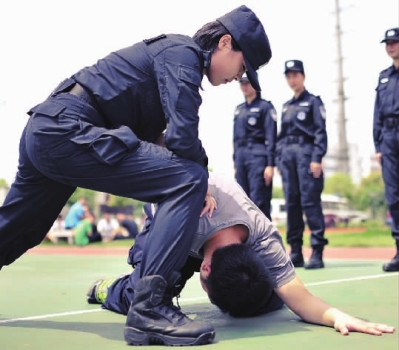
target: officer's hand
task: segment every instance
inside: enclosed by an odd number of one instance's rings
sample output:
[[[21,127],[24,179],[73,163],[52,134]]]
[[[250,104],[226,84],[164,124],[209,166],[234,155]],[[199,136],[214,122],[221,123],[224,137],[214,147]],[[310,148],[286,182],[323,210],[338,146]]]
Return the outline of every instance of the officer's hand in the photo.
[[[269,186],[271,184],[274,174],[274,167],[270,166],[267,166],[264,171],[264,178],[266,186]]]
[[[322,167],[320,163],[315,162],[311,162],[310,165],[310,170],[313,175],[314,178],[319,178],[321,175],[322,171]]]
[[[384,333],[394,333],[395,329],[394,327],[388,326],[384,324],[373,323],[364,321],[360,319],[344,314],[336,319],[334,323],[334,328],[338,331],[343,335],[348,335],[352,331],[364,333],[374,335],[380,336]]]
[[[382,154],[383,153],[379,152],[375,154],[375,158],[376,160],[380,165],[381,167],[382,163]]]
[[[216,201],[212,195],[210,189],[209,191],[209,187],[206,195],[203,209],[201,212],[200,217],[201,217],[207,213],[209,218],[212,217],[213,212],[216,208],[217,210],[217,205]]]

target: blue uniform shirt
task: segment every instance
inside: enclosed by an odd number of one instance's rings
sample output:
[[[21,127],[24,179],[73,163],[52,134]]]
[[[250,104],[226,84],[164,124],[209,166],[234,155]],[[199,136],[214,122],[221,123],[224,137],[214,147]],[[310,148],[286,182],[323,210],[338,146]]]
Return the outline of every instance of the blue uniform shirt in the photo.
[[[234,153],[237,149],[238,142],[243,141],[248,141],[256,143],[261,143],[265,144],[265,155],[267,155],[267,166],[275,166],[275,153],[277,134],[277,126],[276,122],[277,116],[275,108],[271,102],[260,98],[257,98],[249,105],[245,102],[237,106],[234,117],[234,133],[233,137],[234,143]]]
[[[326,113],[324,105],[320,97],[312,94],[305,89],[296,100],[294,97],[285,103],[284,103],[282,111],[281,130],[278,136],[279,147],[283,147],[281,144],[286,136],[301,136],[313,141],[313,150],[311,160],[313,162],[321,163],[322,159],[327,151]]]
[[[380,72],[378,84],[376,91],[376,96],[374,110],[373,133],[375,148],[377,153],[380,152],[380,146],[382,138],[382,131],[384,120],[388,118],[399,118],[399,68],[395,68],[392,64],[392,66]]]
[[[203,68],[207,61],[207,55],[190,37],[176,34],[170,34],[143,41],[112,53],[91,66],[84,68],[71,77],[91,93],[97,102],[99,111],[110,128],[121,125],[127,126],[143,141],[154,142],[161,133],[166,129],[165,139],[166,147],[180,157],[194,161],[206,167],[207,163],[207,156],[198,137],[198,128],[199,120],[198,111],[202,101],[199,91],[201,85]]]

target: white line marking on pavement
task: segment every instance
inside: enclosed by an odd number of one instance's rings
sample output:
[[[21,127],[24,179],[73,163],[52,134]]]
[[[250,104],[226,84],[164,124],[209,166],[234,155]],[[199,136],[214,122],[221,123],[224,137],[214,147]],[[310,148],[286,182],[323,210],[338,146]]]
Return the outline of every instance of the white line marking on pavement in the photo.
[[[106,311],[106,310],[99,308],[100,309],[86,310],[80,310],[68,312],[57,313],[41,315],[26,317],[10,319],[0,320],[0,324],[4,324],[21,321],[27,321],[43,319],[51,318],[84,314]],[[389,273],[387,274],[382,274],[363,276],[342,279],[330,280],[318,282],[314,282],[305,284],[307,286],[315,286],[333,284],[366,280],[383,278],[396,276],[397,278],[399,275],[398,273]],[[209,299],[205,297],[189,298],[183,298],[178,301],[182,302],[182,303],[186,302],[199,301]]]
[[[386,277],[399,276],[399,274],[397,273],[384,273],[386,274],[381,274],[365,276],[362,276],[350,278],[331,280],[318,282],[308,283],[304,285],[309,286],[314,286],[330,284],[334,284],[346,282],[360,281],[365,280],[382,278]]]

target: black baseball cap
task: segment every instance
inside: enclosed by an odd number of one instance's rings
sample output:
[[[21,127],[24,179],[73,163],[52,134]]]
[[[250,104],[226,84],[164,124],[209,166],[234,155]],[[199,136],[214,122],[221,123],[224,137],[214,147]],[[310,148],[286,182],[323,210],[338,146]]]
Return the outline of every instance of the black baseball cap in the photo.
[[[284,67],[285,67],[284,74],[285,74],[290,71],[296,71],[301,73],[305,75],[304,70],[303,62],[299,60],[289,60],[285,62]]]
[[[385,33],[385,38],[380,42],[383,43],[389,40],[395,41],[399,41],[399,28],[390,28],[392,29],[388,29]]]
[[[249,82],[249,80],[247,76],[245,75],[243,75],[241,79],[240,78],[239,83],[248,82]]]
[[[246,74],[251,84],[257,92],[261,90],[256,73],[257,70],[268,63],[272,56],[270,44],[266,33],[262,24],[259,19],[251,9],[244,5],[243,5],[217,19],[229,32],[238,44],[243,53],[244,58],[247,71]]]

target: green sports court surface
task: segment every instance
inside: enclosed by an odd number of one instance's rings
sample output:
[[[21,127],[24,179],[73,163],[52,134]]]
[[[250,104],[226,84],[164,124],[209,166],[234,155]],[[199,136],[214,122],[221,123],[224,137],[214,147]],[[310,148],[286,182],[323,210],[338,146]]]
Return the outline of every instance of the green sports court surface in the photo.
[[[46,255],[24,255],[12,265],[0,271],[0,350],[76,349],[92,350],[128,349],[123,336],[125,316],[101,310],[98,305],[88,305],[85,300],[85,293],[92,282],[99,278],[116,276],[128,270],[124,256]],[[356,333],[344,337],[330,328],[313,325],[302,322],[286,308],[260,317],[244,319],[234,319],[222,314],[209,303],[198,282],[198,276],[193,276],[181,296],[180,303],[183,310],[192,317],[208,322],[215,327],[216,335],[214,343],[205,347],[211,349],[306,349],[395,350],[399,349],[398,331],[378,337]],[[398,327],[398,273],[382,273],[380,260],[356,260],[326,259],[326,269],[311,271],[298,269],[298,273],[311,292],[344,311],[361,318]],[[151,345],[151,349],[166,348]]]

